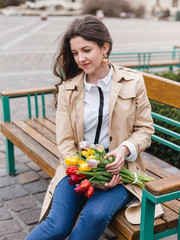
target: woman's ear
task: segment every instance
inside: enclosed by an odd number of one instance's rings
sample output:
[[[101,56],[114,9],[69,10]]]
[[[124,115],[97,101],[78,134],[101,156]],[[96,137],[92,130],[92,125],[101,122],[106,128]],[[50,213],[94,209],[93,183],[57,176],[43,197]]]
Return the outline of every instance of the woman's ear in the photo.
[[[108,44],[110,43],[104,43],[103,49],[105,54],[107,54],[109,50],[110,45]]]

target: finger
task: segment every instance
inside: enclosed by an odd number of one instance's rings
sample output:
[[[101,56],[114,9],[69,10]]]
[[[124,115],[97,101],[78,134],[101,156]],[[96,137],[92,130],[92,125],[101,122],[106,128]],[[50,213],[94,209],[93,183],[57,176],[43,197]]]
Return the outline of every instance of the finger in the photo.
[[[114,174],[111,180],[108,184],[108,187],[112,187],[111,188],[115,186],[116,184],[117,179],[116,181],[117,176],[115,175]]]
[[[116,157],[114,162],[111,163],[106,165],[106,168],[111,169],[111,168],[115,168],[119,163],[120,158],[118,157]]]
[[[108,168],[107,172],[109,172],[113,174],[118,174],[121,170],[124,163],[124,162],[117,167],[109,170]]]
[[[118,162],[114,165],[109,167],[108,165],[107,169],[106,167],[107,171],[116,170],[121,168],[122,162]]]

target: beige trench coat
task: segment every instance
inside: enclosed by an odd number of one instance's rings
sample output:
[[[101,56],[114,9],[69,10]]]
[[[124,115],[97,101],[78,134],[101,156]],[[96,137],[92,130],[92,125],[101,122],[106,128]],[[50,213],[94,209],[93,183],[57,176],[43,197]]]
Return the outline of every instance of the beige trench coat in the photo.
[[[151,115],[151,108],[146,93],[143,77],[138,71],[117,67],[113,65],[114,70],[110,95],[109,112],[109,150],[111,151],[119,145],[125,140],[132,142],[136,148],[138,155],[137,160],[133,162],[128,162],[126,161],[124,166],[132,171],[145,174],[145,169],[140,154],[143,151],[151,144],[151,136],[154,132],[153,123]],[[55,188],[62,178],[66,175],[64,161],[64,156],[74,155],[71,148],[78,149],[78,143],[84,140],[84,116],[83,112],[84,106],[84,88],[83,73],[62,84],[59,88],[57,113],[56,114],[56,125],[57,143],[60,155],[60,162],[57,168],[55,176],[51,181],[48,188],[43,205],[41,214],[40,221],[46,217],[51,205],[52,198]],[[126,209],[125,213],[127,220],[133,224],[140,224],[140,215],[142,190],[139,186],[128,184],[124,186],[136,196],[136,201]],[[156,216],[162,213],[160,205],[156,211]]]

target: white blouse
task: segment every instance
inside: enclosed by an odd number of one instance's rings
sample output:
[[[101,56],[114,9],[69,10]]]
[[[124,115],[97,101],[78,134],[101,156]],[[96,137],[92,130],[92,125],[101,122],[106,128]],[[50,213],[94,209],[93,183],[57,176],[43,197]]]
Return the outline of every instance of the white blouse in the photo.
[[[109,112],[109,103],[110,91],[112,83],[113,66],[112,68],[112,65],[108,74],[105,78],[98,80],[98,86],[90,83],[87,83],[86,78],[86,73],[84,76],[85,91],[84,104],[84,140],[90,142],[90,143],[94,143],[95,136],[98,123],[98,116],[100,100],[99,94],[98,87],[100,87],[103,93],[104,97],[103,116],[100,134],[99,140],[99,144],[104,146],[106,148],[110,147],[109,146],[108,126]],[[126,160],[131,161],[132,161],[136,160],[137,156],[137,152],[135,147],[132,143],[128,141],[125,141],[120,144],[128,147],[130,151],[130,155],[126,156]]]

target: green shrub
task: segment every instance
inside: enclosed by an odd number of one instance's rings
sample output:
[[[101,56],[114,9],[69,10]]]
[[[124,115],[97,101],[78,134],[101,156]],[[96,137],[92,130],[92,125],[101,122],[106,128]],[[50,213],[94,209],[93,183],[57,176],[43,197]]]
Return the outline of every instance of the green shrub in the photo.
[[[149,152],[174,166],[178,168],[180,168],[180,156],[179,152],[168,147],[156,141],[152,140],[152,144],[151,145],[147,150],[147,152]],[[177,121],[180,121],[180,109],[173,107],[154,101],[150,100],[152,111],[161,115],[168,117]],[[170,71],[158,74],[157,75],[176,81],[180,82],[180,70],[177,74]],[[173,126],[169,124],[156,119],[154,119],[154,123],[158,125],[160,125],[175,132],[180,133],[180,128]],[[180,145],[180,141],[176,138],[167,135],[158,131],[156,131],[156,135],[157,135],[178,145]]]
[[[26,0],[0,0],[0,8],[4,8],[10,6],[17,6],[21,4],[26,2]]]

